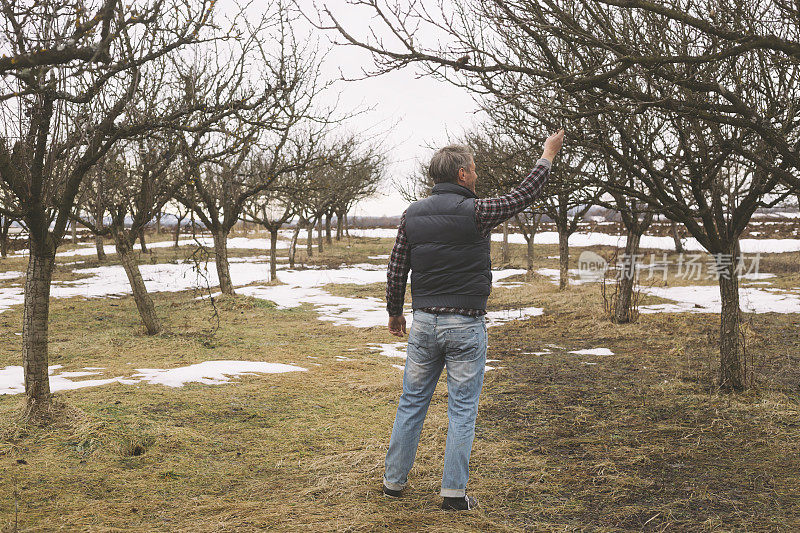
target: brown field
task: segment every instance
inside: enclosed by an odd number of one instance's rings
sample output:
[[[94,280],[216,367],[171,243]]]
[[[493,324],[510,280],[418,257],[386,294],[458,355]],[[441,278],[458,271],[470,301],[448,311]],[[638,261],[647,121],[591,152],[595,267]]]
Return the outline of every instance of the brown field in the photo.
[[[318,320],[311,306],[280,311],[268,302],[242,296],[217,299],[218,327],[212,307],[191,291],[153,295],[165,332],[151,338],[144,334],[132,299],[55,299],[51,301],[50,362],[69,372],[87,366],[106,367],[102,378],[129,374],[136,368],[168,368],[217,359],[256,360],[304,365],[308,372],[244,376],[222,385],[188,384],[181,389],[149,384],[115,384],[58,392],[54,422],[45,428],[19,422],[23,396],[0,395],[0,530],[45,531],[639,531],[800,531],[800,314],[747,314],[745,337],[753,387],[741,395],[720,395],[716,390],[718,316],[710,314],[646,314],[633,324],[614,325],[605,318],[598,284],[577,285],[562,293],[546,278],[535,274],[523,288],[496,289],[490,301],[493,310],[533,305],[546,308],[544,315],[490,329],[489,358],[500,360],[484,380],[468,490],[479,497],[481,508],[469,514],[448,514],[437,508],[446,426],[446,383],[440,383],[429,412],[406,496],[389,502],[379,493],[384,458],[403,374],[391,365],[403,361],[378,355],[368,344],[398,341],[382,328],[337,327]],[[307,260],[299,248],[302,263],[332,266],[369,261],[366,256],[389,253],[391,240],[353,238]],[[21,364],[20,307],[0,314],[0,368]],[[776,273],[775,287],[800,287],[800,253],[764,255],[760,270]],[[329,286],[336,295],[383,297],[383,284]],[[156,248],[140,261],[164,262],[185,257],[187,249]],[[537,267],[557,268],[556,246],[537,246]],[[611,348],[613,356],[575,355],[568,351],[596,347]],[[24,258],[0,261],[0,271],[25,270]],[[514,245],[509,266],[522,268],[524,247]],[[70,267],[57,270],[56,279],[75,279]],[[231,257],[255,255],[252,250],[231,250]],[[93,256],[60,261],[88,260],[83,266],[97,266]],[[583,248],[573,248],[573,262]]]

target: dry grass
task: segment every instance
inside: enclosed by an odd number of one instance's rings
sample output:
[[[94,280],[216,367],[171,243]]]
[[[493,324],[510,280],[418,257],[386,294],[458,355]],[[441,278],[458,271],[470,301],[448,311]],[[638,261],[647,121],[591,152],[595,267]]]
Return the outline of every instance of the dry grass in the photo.
[[[546,314],[490,330],[490,356],[503,368],[486,373],[472,461],[470,491],[479,496],[483,509],[472,514],[450,515],[437,509],[446,423],[446,387],[440,382],[427,419],[406,498],[387,502],[378,490],[402,376],[390,360],[367,348],[368,343],[396,341],[381,328],[336,327],[318,320],[310,308],[279,310],[247,296],[217,300],[221,326],[212,338],[211,307],[190,293],[158,293],[154,299],[166,332],[152,338],[144,335],[132,300],[52,300],[50,364],[62,364],[67,371],[89,366],[107,367],[103,377],[130,375],[136,367],[165,368],[218,359],[260,360],[303,365],[309,372],[241,377],[226,385],[189,384],[182,388],[116,384],[57,393],[58,402],[50,426],[22,425],[18,419],[23,397],[0,395],[0,528],[13,523],[16,490],[20,531],[375,531],[446,531],[793,530],[800,527],[800,413],[798,315],[765,314],[752,317],[751,350],[758,355],[759,388],[741,396],[720,396],[715,391],[717,317],[712,315],[644,315],[637,324],[613,325],[603,318],[598,285],[584,285],[561,292],[547,280],[537,278],[526,288],[496,290],[491,305],[541,305]],[[386,253],[391,241],[354,239],[311,259],[320,263],[363,262],[368,255]],[[19,307],[0,315],[0,366],[20,364]],[[345,288],[342,293],[383,297],[380,284]],[[567,351],[593,347],[610,347],[614,356],[578,356]],[[566,347],[541,356],[522,354],[542,350],[548,343]],[[518,266],[524,247],[514,247]]]

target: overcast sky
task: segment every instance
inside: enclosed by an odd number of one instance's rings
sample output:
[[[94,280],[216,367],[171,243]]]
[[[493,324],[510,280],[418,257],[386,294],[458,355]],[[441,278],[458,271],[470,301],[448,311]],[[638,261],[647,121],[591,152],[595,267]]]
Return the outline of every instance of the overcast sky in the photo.
[[[340,107],[343,111],[366,108],[372,108],[348,122],[347,127],[356,132],[365,131],[385,136],[390,163],[386,183],[381,187],[382,195],[371,200],[367,200],[356,207],[354,214],[375,216],[400,215],[407,205],[393,185],[394,178],[404,179],[415,171],[419,160],[427,160],[433,153],[425,145],[442,146],[447,142],[448,133],[458,135],[479,121],[475,113],[477,107],[468,91],[427,77],[418,77],[419,69],[412,67],[369,79],[336,83],[335,90],[325,97],[332,102],[340,94]],[[360,48],[349,46],[337,46],[331,50],[322,66],[324,77],[328,79],[340,78],[340,68],[347,78],[360,77],[362,68],[371,69],[372,57]],[[342,1],[330,1],[329,5],[343,26],[356,35],[363,36],[371,21],[355,15]],[[302,0],[301,4],[308,13],[314,12],[312,0]],[[329,38],[323,35],[318,35],[322,49],[329,47]]]

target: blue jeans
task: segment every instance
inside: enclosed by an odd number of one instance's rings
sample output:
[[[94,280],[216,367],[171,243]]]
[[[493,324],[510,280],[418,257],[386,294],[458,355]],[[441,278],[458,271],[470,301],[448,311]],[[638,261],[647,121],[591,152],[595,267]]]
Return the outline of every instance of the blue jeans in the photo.
[[[448,406],[448,425],[441,490],[440,495],[447,497],[464,496],[469,474],[468,467],[474,435],[479,397],[483,382],[487,345],[487,331],[484,317],[475,318],[456,314],[435,314],[415,310],[409,335],[402,394],[400,398],[386,459],[383,483],[388,489],[399,490],[404,488],[416,455],[422,426],[434,391],[443,368],[447,368]]]

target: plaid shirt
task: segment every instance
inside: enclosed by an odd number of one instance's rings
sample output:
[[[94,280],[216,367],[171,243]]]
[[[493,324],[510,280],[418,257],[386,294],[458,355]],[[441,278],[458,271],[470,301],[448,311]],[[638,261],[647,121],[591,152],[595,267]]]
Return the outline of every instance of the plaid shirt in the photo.
[[[483,237],[489,237],[493,228],[522,211],[540,196],[549,176],[551,164],[547,159],[540,159],[536,166],[521,184],[504,196],[475,200],[475,215],[478,228]],[[389,316],[402,316],[408,274],[410,267],[410,250],[405,229],[405,210],[401,218],[395,243],[388,263],[386,297]],[[455,313],[474,317],[486,314],[485,309],[467,309],[443,307],[422,308],[423,311],[438,313]]]

